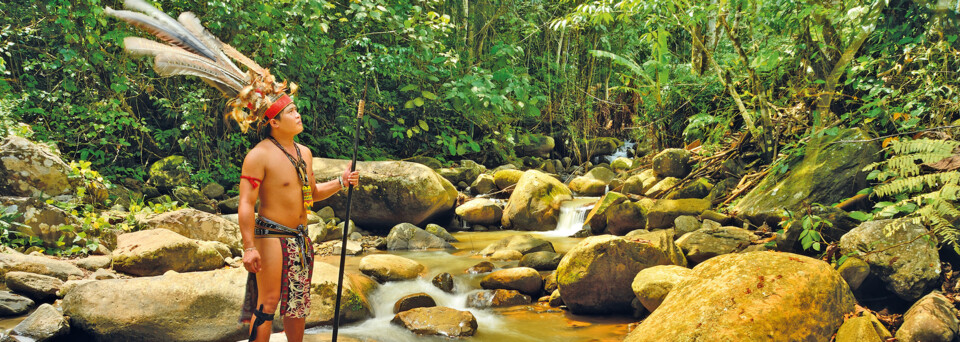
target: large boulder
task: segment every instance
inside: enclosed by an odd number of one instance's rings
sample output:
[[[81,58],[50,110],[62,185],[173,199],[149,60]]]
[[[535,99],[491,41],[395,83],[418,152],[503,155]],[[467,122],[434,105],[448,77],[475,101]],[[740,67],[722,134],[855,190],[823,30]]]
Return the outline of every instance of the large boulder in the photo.
[[[450,243],[439,237],[409,223],[401,223],[392,228],[386,238],[387,250],[418,250],[436,248],[443,248],[450,249],[454,248]]]
[[[435,301],[428,293],[420,292],[405,296],[399,299],[394,305],[393,314],[421,307],[433,307],[437,305]]]
[[[523,171],[514,169],[502,169],[494,172],[494,180],[496,185],[500,190],[504,190],[517,184],[524,173]]]
[[[586,216],[585,219],[585,225],[589,226],[590,231],[596,234],[602,233],[606,228],[606,221],[607,223],[606,213],[610,207],[629,200],[629,198],[618,192],[610,191],[603,195]]]
[[[681,282],[691,276],[694,273],[689,269],[685,267],[673,265],[660,265],[647,268],[637,273],[631,285],[633,291],[640,303],[650,312],[655,311],[674,287]]]
[[[5,277],[5,283],[8,288],[15,292],[26,296],[36,301],[47,301],[55,298],[63,283],[63,281],[55,277],[25,272],[8,272]]]
[[[532,268],[539,271],[546,271],[555,270],[564,255],[548,251],[541,251],[539,252],[535,252],[524,255],[519,261],[518,266]]]
[[[336,307],[336,294],[339,269],[335,266],[322,262],[314,262],[313,277],[310,294],[311,300],[311,309],[306,321],[307,327],[321,326],[332,326]],[[343,294],[340,305],[341,323],[357,322],[373,317],[373,304],[370,300],[370,296],[378,287],[377,282],[369,277],[348,270],[344,276]]]
[[[54,341],[59,337],[69,334],[70,330],[70,325],[66,318],[55,308],[49,304],[43,304],[36,309],[33,313],[13,328],[11,334],[13,335],[26,337],[38,342]]]
[[[718,228],[710,228],[702,229],[682,235],[675,243],[686,252],[686,257],[692,262],[699,263],[715,256],[739,251],[750,245],[752,241],[758,239],[756,235],[749,231],[741,228],[733,227],[722,227]]]
[[[441,162],[437,159],[432,157],[424,156],[415,156],[410,158],[404,159],[404,161],[422,164],[432,169],[437,169],[442,168]]]
[[[941,272],[939,256],[935,242],[920,237],[929,233],[925,227],[915,223],[909,217],[895,220],[866,221],[840,238],[841,253],[860,253],[862,259],[870,265],[870,270],[882,280],[887,288],[905,300],[915,301],[939,285]]]
[[[391,322],[399,325],[419,335],[437,335],[451,338],[473,336],[476,332],[478,325],[477,321],[473,314],[468,311],[462,311],[446,307],[426,307],[422,308],[417,308],[398,313]]]
[[[138,276],[144,276],[159,275],[170,270],[181,272],[212,270],[223,266],[225,257],[217,247],[215,242],[207,242],[191,239],[163,228],[124,234],[119,236],[117,249],[113,251],[112,258],[113,266],[115,270]]]
[[[515,290],[533,297],[537,296],[542,290],[542,279],[538,271],[532,268],[526,267],[514,267],[495,271],[483,277],[480,284],[483,289],[496,289]]]
[[[472,224],[489,225],[500,224],[503,214],[503,209],[492,200],[484,198],[478,198],[469,201],[457,207],[455,211],[457,215],[461,217],[465,221]]]
[[[187,164],[186,157],[174,155],[162,159],[155,162],[150,166],[149,171],[150,178],[147,182],[160,189],[169,190],[179,186],[185,186],[189,185],[190,179],[189,168],[184,168]]]
[[[531,303],[531,297],[515,290],[496,289],[494,290],[482,290],[471,292],[467,299],[466,307],[478,308],[483,309],[493,307],[505,307],[519,305],[525,305]]]
[[[659,177],[668,177],[685,178],[690,172],[691,170],[690,163],[692,153],[684,149],[666,149],[654,156],[653,161],[653,169]]]
[[[29,298],[6,291],[0,291],[0,316],[17,316],[26,313],[30,308],[34,306],[35,302]]]
[[[49,204],[38,198],[24,197],[8,197],[4,196],[0,198],[0,203],[5,209],[7,214],[17,214],[15,221],[24,225],[10,227],[27,237],[36,237],[40,239],[45,247],[60,247],[56,242],[61,241],[69,244],[74,240],[75,234],[72,230],[60,230],[61,226],[65,225],[80,226],[80,221],[74,216],[61,209]]]
[[[487,246],[477,254],[484,256],[490,256],[499,251],[509,250],[518,251],[522,255],[530,253],[542,251],[555,252],[553,244],[546,240],[537,238],[530,234],[525,234],[521,235],[515,235],[504,238]]]
[[[142,221],[141,224],[149,229],[166,229],[191,239],[207,241],[217,241],[225,244],[230,248],[234,255],[239,255],[242,247],[239,225],[220,216],[193,209],[182,209],[175,211],[159,214]]]
[[[825,262],[804,256],[777,252],[751,252],[724,255],[713,258],[693,268],[692,276],[675,285],[659,307],[626,337],[625,341],[691,341],[705,339],[720,341],[828,341],[842,324],[845,315],[853,311],[856,303],[853,295],[841,277]]]
[[[614,179],[616,175],[613,171],[606,167],[595,167],[588,172],[583,176],[574,178],[569,184],[569,188],[573,191],[584,196],[601,196],[606,192],[608,184]]]
[[[612,155],[624,143],[618,139],[610,137],[599,137],[597,138],[591,139],[581,143],[583,144],[578,146],[572,146],[576,149],[581,160],[585,161],[590,159],[595,156]]]
[[[54,149],[36,144],[19,136],[9,135],[0,144],[0,193],[10,196],[37,197],[72,194],[75,190],[75,183],[69,177],[71,170],[70,166],[65,163]]]
[[[638,230],[628,233],[624,238],[651,244],[665,254],[673,265],[687,267],[688,263],[684,251],[675,240],[675,231],[672,229],[667,229],[648,232],[642,230]]]
[[[482,168],[461,166],[462,167],[451,167],[436,169],[436,172],[441,176],[449,181],[453,184],[461,184],[459,183],[472,184],[483,171]]]
[[[494,176],[491,174],[480,174],[470,185],[470,189],[473,194],[487,194],[495,192],[497,189]]]
[[[374,254],[363,257],[359,263],[359,270],[364,274],[382,282],[408,280],[417,278],[424,270],[425,266],[416,261],[404,257],[387,254]]]
[[[633,311],[631,304],[635,297],[630,285],[638,272],[650,266],[671,264],[670,260],[658,249],[651,244],[629,240],[622,237],[603,235],[585,238],[568,252],[561,261],[556,272],[558,289],[565,303],[573,314],[592,314],[629,313]]]
[[[71,263],[41,256],[27,255],[16,253],[2,253],[0,256],[0,276],[4,276],[6,273],[16,271],[26,272],[52,276],[65,281],[69,279],[78,279],[82,278],[84,274],[82,270]]]
[[[421,164],[401,161],[379,161],[375,162],[358,162],[356,168],[360,173],[360,184],[353,190],[351,218],[357,225],[376,233],[384,233],[390,228],[400,223],[407,222],[419,226],[440,215],[447,214],[455,205],[458,193],[454,185],[431,169]],[[350,161],[334,159],[314,158],[313,165],[315,176],[319,182],[335,178],[348,168]],[[342,220],[346,210],[346,192],[341,191],[324,200],[314,203],[314,210],[330,205]]]
[[[556,178],[536,170],[529,170],[524,173],[510,197],[504,211],[501,223],[505,228],[519,230],[542,231],[552,230],[556,228],[560,210],[560,204],[573,198],[571,191]]]
[[[957,317],[958,313],[952,301],[939,292],[932,292],[919,300],[903,315],[903,323],[897,332],[896,337],[898,341],[911,341],[948,342],[955,341],[960,329],[960,321]]]
[[[687,215],[698,216],[703,212],[709,209],[711,205],[711,201],[700,199],[680,199],[676,200],[660,199],[655,202],[650,208],[647,213],[647,229],[669,228],[673,225],[674,221],[677,217]]]
[[[853,143],[834,143],[840,140],[860,140],[869,139],[869,135],[859,129],[846,129],[834,136],[825,135],[811,139],[803,153],[803,160],[789,166],[789,172],[782,175],[778,172],[771,173],[766,177],[736,205],[733,211],[738,212],[758,225],[765,221],[772,226],[779,222],[784,210],[797,211],[812,203],[831,204],[853,196],[860,190],[866,187],[866,173],[863,169],[878,158],[879,146],[875,142]]]
[[[863,315],[847,319],[840,327],[836,335],[835,342],[865,342],[869,341],[878,342],[884,342],[893,337],[883,324],[872,313],[866,312],[862,312]],[[905,341],[913,341],[911,340],[902,340]]]
[[[606,232],[610,234],[622,236],[634,230],[644,228],[646,225],[645,211],[649,208],[645,206],[648,202],[639,202],[624,201],[610,206],[605,212],[606,220]]]
[[[554,149],[555,145],[554,137],[538,134],[522,134],[515,148],[516,155],[520,157],[531,156],[546,157]]]

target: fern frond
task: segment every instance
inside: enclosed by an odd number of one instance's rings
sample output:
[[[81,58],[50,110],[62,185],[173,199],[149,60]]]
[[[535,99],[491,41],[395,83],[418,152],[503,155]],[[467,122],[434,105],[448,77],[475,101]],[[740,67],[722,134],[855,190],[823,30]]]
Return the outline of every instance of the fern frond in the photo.
[[[960,172],[956,171],[952,171],[909,177],[905,177],[897,179],[889,183],[878,185],[874,190],[876,195],[882,197],[902,193],[910,193],[922,191],[926,188],[938,188],[948,184],[955,185],[960,184]]]
[[[888,148],[891,152],[897,155],[921,153],[930,153],[949,154],[960,145],[960,142],[949,140],[937,140],[925,138],[924,139],[920,139],[904,141],[893,141]]]
[[[903,176],[914,176],[920,173],[920,164],[929,163],[935,163],[952,156],[952,153],[913,153],[915,154],[910,154],[892,157],[883,163],[891,170],[894,171]]]

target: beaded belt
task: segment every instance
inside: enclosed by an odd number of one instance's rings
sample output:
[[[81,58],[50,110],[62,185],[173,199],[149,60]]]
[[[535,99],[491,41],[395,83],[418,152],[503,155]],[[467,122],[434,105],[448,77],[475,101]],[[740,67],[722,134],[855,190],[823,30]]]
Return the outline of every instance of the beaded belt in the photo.
[[[255,228],[254,230],[255,236],[263,238],[295,238],[300,248],[300,253],[299,257],[302,265],[307,266],[307,244],[306,240],[307,232],[305,226],[301,224],[294,228],[290,228],[262,216],[258,216],[255,221]]]

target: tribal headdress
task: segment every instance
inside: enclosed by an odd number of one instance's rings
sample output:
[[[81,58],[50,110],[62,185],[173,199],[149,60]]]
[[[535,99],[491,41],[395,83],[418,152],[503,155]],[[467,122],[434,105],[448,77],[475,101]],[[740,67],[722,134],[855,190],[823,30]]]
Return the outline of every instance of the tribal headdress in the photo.
[[[279,83],[269,71],[220,40],[203,27],[196,15],[190,12],[180,13],[178,21],[143,0],[126,0],[123,5],[127,10],[104,9],[106,14],[123,20],[154,35],[166,44],[138,37],[125,37],[124,42],[126,51],[133,55],[154,56],[154,69],[160,76],[189,75],[199,77],[206,83],[220,90],[226,97],[231,98],[228,111],[225,116],[236,121],[244,132],[253,124],[261,123],[273,118],[293,101],[290,97],[295,94],[298,88],[296,84],[284,82]],[[240,70],[231,58],[241,63],[249,70],[245,73]]]

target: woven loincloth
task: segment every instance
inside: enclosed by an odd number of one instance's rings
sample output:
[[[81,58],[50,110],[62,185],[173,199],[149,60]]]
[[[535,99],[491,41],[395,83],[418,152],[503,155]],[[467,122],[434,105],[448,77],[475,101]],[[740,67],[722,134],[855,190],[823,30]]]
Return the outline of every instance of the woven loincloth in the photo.
[[[304,318],[309,314],[310,306],[310,299],[309,295],[312,276],[314,255],[311,242],[303,225],[293,228],[286,227],[266,218],[258,217],[256,221],[255,238],[278,238],[281,246],[282,260],[280,306],[280,313],[282,317]],[[241,322],[248,322],[257,306],[258,296],[257,281],[254,273],[249,273],[246,287],[246,291],[240,319]]]

